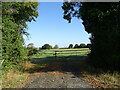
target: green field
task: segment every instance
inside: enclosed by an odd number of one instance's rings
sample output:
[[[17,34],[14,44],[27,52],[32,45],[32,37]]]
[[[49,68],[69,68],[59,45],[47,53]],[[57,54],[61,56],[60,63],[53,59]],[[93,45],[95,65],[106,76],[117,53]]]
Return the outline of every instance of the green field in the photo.
[[[67,65],[70,64],[76,63],[78,64],[85,60],[87,56],[88,53],[89,55],[90,51],[88,48],[82,48],[80,49],[57,49],[43,50],[39,51],[37,54],[33,55],[31,59],[30,58],[31,63],[34,63],[38,65],[38,67],[42,65],[50,65],[54,63],[61,64],[60,67],[62,68],[69,69],[73,67],[74,66],[70,66],[64,67],[67,63]],[[35,71],[36,69],[32,70],[29,71]],[[78,66],[75,68],[79,68],[79,64]],[[56,51],[56,56],[55,54]],[[56,67],[56,64],[55,65]]]
[[[83,48],[79,49],[56,49],[44,50],[38,51],[40,52],[32,56],[32,58],[40,58],[53,57],[54,58],[56,56],[57,57],[72,56],[86,56],[89,52],[90,54],[90,52],[89,48]],[[55,51],[56,51],[56,55],[55,55]]]
[[[59,71],[68,72],[68,70],[73,70],[70,72],[74,72],[75,69],[75,71],[78,70],[77,72],[79,72],[78,68],[79,69],[81,68],[80,65],[81,63],[82,65],[85,60],[86,62],[87,54],[91,53],[89,52],[91,51],[87,48],[82,48],[80,49],[58,49],[42,50],[40,51],[36,54],[31,57],[30,62],[36,64],[37,64],[35,68],[33,69],[29,69],[28,71],[33,73],[34,72],[39,72],[43,71],[39,68],[38,67],[46,65],[50,67],[47,67],[46,66],[45,71],[47,70],[48,72],[49,70],[51,71],[52,70],[54,71]],[[52,69],[50,70],[51,69],[49,68],[53,68],[57,67],[58,66],[61,68],[57,69],[59,68],[55,69]],[[56,52],[56,56],[55,54]]]

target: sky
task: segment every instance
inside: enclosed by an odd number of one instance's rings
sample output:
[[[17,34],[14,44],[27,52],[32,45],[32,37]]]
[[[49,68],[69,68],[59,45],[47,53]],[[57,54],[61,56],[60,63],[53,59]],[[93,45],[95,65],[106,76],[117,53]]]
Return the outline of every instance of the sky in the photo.
[[[81,19],[73,18],[71,23],[68,23],[68,21],[64,19],[63,18],[63,11],[61,7],[62,6],[62,2],[40,2],[39,6],[38,7],[38,11],[39,15],[37,19],[36,17],[36,22],[31,21],[33,22],[28,23],[28,29],[27,31],[30,35],[28,39],[25,35],[24,37],[25,41],[25,44],[28,45],[30,43],[34,43],[34,46],[37,47],[41,47],[45,44],[49,44],[53,46],[53,47],[57,44],[60,48],[64,47],[68,47],[70,43],[71,44],[75,45],[76,44],[86,43],[84,44],[90,43],[89,36],[90,38],[90,34],[88,34],[85,30],[83,24],[82,26],[82,21]]]

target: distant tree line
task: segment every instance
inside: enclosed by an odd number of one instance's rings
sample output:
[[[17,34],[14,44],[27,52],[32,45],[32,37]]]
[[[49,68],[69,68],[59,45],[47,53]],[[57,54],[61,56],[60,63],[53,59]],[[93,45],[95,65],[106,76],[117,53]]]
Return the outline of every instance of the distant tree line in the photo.
[[[71,44],[67,47],[70,48],[90,48],[91,46],[91,44],[87,44],[87,45],[83,43],[79,44],[81,45],[75,44],[73,47],[73,44]]]
[[[55,45],[53,48],[52,45],[48,44],[45,44],[40,48],[39,49],[35,47],[33,43],[29,43],[27,46],[28,55],[27,53],[27,55],[29,58],[33,55],[38,53],[40,51],[38,50],[47,49],[58,49],[59,48],[58,45]]]
[[[73,48],[91,48],[91,44],[87,44],[81,43],[80,45],[76,44],[73,46],[73,44],[69,44],[69,46],[67,47],[60,48],[61,49],[65,49],[70,48],[68,49]],[[57,44],[53,47],[52,45],[48,44],[44,44],[43,46],[39,48],[40,50],[43,49],[59,49],[59,47]]]
[[[59,46],[57,44],[53,47],[52,45],[48,44],[44,44],[43,46],[39,48],[40,50],[43,49],[59,49]]]

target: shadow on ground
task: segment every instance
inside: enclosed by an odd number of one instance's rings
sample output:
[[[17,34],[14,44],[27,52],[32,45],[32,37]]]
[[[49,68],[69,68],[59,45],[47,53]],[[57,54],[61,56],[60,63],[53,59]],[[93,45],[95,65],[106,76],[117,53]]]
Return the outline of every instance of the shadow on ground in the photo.
[[[100,74],[97,72],[99,72],[101,71],[95,72],[97,71],[92,71],[91,73],[91,70],[90,71],[88,70],[92,68],[89,67],[86,61],[87,61],[87,56],[61,56],[57,57],[51,56],[52,57],[40,58],[32,58],[30,61],[31,63],[35,65],[35,66],[26,70],[26,72],[32,73],[36,73],[39,72],[37,73],[46,72],[51,72],[56,71],[64,73],[71,72],[69,73],[75,74],[73,75],[77,77],[81,76],[81,72],[82,73],[85,71],[89,72],[89,73],[93,74],[95,73]]]

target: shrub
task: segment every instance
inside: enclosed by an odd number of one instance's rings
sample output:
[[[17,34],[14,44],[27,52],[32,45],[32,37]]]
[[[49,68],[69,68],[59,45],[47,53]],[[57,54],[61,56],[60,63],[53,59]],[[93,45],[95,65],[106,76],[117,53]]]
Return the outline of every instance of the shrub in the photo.
[[[33,56],[31,55],[37,54],[38,51],[37,48],[31,47],[27,47],[28,51],[28,56]]]

